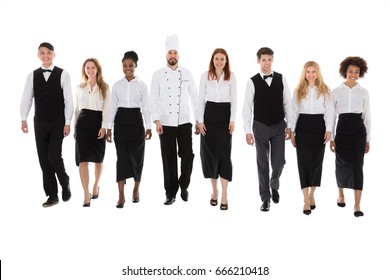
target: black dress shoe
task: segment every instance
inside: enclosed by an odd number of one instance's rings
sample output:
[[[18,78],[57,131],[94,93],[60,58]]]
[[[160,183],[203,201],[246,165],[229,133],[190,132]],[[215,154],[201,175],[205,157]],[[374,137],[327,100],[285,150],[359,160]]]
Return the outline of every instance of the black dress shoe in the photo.
[[[303,210],[303,214],[308,215],[312,214],[311,213],[311,210],[310,209],[308,210]]]
[[[310,205],[311,210],[314,210],[316,207],[315,203],[314,205]]]
[[[355,211],[354,214],[355,217],[359,217],[364,216],[364,213],[361,211]]]
[[[181,193],[181,197],[183,201],[188,201],[189,194],[187,190],[182,190]]]
[[[133,203],[138,203],[140,201],[139,197],[133,197],[132,200]]]
[[[71,193],[69,185],[65,187],[64,186],[62,193],[62,200],[65,202],[69,201],[71,197]]]
[[[41,205],[46,208],[49,207],[50,207],[59,203],[59,200],[57,196],[49,196],[49,197],[46,202],[45,202]]]
[[[271,194],[272,200],[275,204],[279,203],[280,196],[278,190],[276,190],[272,188],[271,189]]]
[[[260,210],[264,212],[265,212],[269,211],[270,205],[271,204],[267,201],[264,201],[261,206]]]
[[[170,205],[174,203],[175,201],[175,197],[171,197],[173,198],[168,198],[164,201],[164,205]]]

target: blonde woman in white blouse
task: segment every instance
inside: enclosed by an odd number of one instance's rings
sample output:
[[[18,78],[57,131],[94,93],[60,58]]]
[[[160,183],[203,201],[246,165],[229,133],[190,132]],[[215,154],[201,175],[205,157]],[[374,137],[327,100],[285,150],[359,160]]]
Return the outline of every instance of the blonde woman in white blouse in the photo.
[[[209,66],[209,70],[203,74],[200,81],[198,109],[198,125],[201,135],[201,140],[200,153],[204,178],[210,178],[213,191],[210,202],[212,206],[218,205],[218,187],[217,189],[218,178],[220,178],[222,191],[220,210],[228,210],[228,205],[227,192],[228,182],[232,180],[232,167],[231,156],[232,136],[234,129],[234,124],[237,107],[237,90],[236,77],[230,70],[229,58],[227,52],[221,48],[216,48],[212,54]]]
[[[361,199],[363,187],[363,171],[364,155],[369,152],[370,148],[371,132],[371,117],[368,91],[357,82],[359,78],[363,78],[368,69],[366,61],[359,57],[347,57],[341,62],[339,70],[340,75],[346,79],[341,85],[333,90],[332,95],[335,109],[335,113],[334,123],[338,116],[337,125],[335,128],[334,138],[330,144],[330,148],[336,155],[336,178],[339,192],[338,195],[337,204],[340,208],[346,206],[344,194],[344,188],[349,188],[354,190],[355,203],[354,206],[354,216],[359,217],[364,215],[360,208]]]
[[[94,58],[89,58],[83,63],[82,70],[82,83],[77,87],[76,94],[75,118],[76,122],[75,127],[76,151],[76,165],[79,166],[79,170],[81,181],[84,191],[84,207],[89,207],[91,200],[99,197],[99,181],[102,173],[105,150],[105,137],[108,118],[110,93],[108,84],[104,80],[102,72],[102,68],[98,60]],[[89,189],[89,172],[88,163],[95,162],[95,180],[93,186],[92,195]]]
[[[331,138],[331,134],[333,122],[333,105],[331,99],[329,87],[324,83],[319,64],[313,61],[309,61],[304,64],[299,83],[294,93],[292,101],[292,111],[291,128],[292,130],[291,141],[297,152],[297,160],[300,182],[304,198],[303,214],[309,215],[316,207],[314,196],[315,189],[321,185],[322,167],[325,149],[325,145]]]

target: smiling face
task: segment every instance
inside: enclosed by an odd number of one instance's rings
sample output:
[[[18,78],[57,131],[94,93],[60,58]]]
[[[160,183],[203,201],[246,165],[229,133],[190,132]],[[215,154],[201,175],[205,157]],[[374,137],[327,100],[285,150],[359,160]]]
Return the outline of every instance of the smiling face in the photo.
[[[132,59],[128,58],[124,60],[123,60],[122,64],[123,72],[124,73],[127,80],[130,80],[134,78],[135,76],[136,63],[132,60]]]
[[[179,59],[179,55],[177,50],[173,50],[173,49],[168,51],[166,56],[167,62],[169,67],[175,67],[178,63]]]
[[[273,56],[273,55],[262,54],[258,60],[256,61],[260,64],[261,70],[261,71],[263,74],[267,74],[267,75],[271,73],[272,72]]]
[[[97,75],[98,70],[97,69],[96,64],[92,61],[88,61],[85,65],[85,66],[84,70],[86,75],[88,78],[88,80],[95,80]]]
[[[51,50],[45,47],[40,47],[38,51],[38,57],[41,61],[43,66],[46,68],[50,67],[52,65],[55,55],[54,51]]]
[[[213,60],[214,66],[217,72],[218,71],[223,71],[224,68],[226,63],[226,57],[225,55],[221,53],[217,53],[216,55],[215,53]]]
[[[305,77],[308,82],[310,86],[314,86],[317,78],[317,71],[315,67],[313,66],[309,66],[308,68],[307,66]]]
[[[349,65],[347,69],[346,74],[347,83],[352,85],[357,83],[358,78],[359,80],[360,72],[360,68],[357,66],[353,65]]]

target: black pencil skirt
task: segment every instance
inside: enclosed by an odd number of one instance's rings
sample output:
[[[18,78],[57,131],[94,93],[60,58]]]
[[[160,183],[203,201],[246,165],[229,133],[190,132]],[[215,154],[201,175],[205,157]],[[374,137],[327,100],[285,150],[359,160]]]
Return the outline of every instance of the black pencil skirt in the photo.
[[[76,145],[75,149],[76,159],[76,164],[78,167],[80,162],[89,162],[102,163],[104,159],[105,151],[105,137],[101,139],[97,139],[99,131],[101,127],[102,121],[102,111],[98,111],[86,109],[82,109],[77,119],[75,128],[76,136]]]
[[[232,136],[229,132],[230,114],[231,114],[230,109],[231,105],[227,102],[219,103],[207,101],[204,116],[204,123],[207,130],[205,136],[201,136],[200,150],[200,154],[202,165],[202,170],[205,178],[211,178],[216,179],[220,177],[230,181],[232,180],[232,165],[231,158]]]
[[[114,122],[114,138],[117,155],[117,172],[116,176],[117,182],[130,178],[134,178],[135,181],[141,181],[141,179],[144,161],[145,139],[145,131],[142,114],[139,108],[125,108],[119,107]]]
[[[296,147],[298,168],[301,187],[301,189],[312,186],[319,187],[321,183],[323,159],[325,150],[324,137],[326,131],[324,119],[324,114],[300,114],[297,123],[295,131],[296,135]]]
[[[336,150],[336,179],[339,188],[349,188],[357,190],[363,190],[363,169],[366,140],[366,129],[361,114],[348,113],[344,114],[339,114],[335,138]]]

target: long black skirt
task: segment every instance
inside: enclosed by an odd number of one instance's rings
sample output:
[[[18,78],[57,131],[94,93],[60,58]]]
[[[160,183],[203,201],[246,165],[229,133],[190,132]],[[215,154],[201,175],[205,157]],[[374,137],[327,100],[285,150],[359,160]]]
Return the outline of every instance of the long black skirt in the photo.
[[[298,168],[301,187],[301,189],[312,186],[316,186],[319,187],[321,183],[323,159],[325,150],[324,138],[326,127],[325,129],[324,114],[300,114],[297,123],[295,131],[296,135],[296,147]]]
[[[217,103],[208,101],[206,104],[204,116],[204,123],[207,130],[205,136],[201,136],[200,153],[203,173],[205,178],[211,178],[216,179],[220,177],[230,181],[232,180],[232,168],[231,155],[232,137],[229,132],[230,114],[230,103],[225,102],[223,103]]]
[[[141,181],[141,179],[144,161],[145,139],[145,131],[142,114],[139,108],[123,108],[119,107],[114,122],[114,138],[117,155],[117,171],[116,176],[117,182],[130,178],[134,178],[135,181]]]
[[[366,129],[361,114],[348,113],[344,114],[339,114],[335,139],[336,149],[336,179],[339,188],[349,188],[357,190],[363,190],[363,169],[366,140]]]
[[[89,162],[102,163],[104,159],[105,151],[105,137],[101,139],[97,139],[99,131],[101,127],[102,121],[102,111],[97,111],[86,109],[82,109],[77,119],[75,128],[76,136],[76,145],[75,149],[76,159],[76,164],[78,167],[80,162]]]

